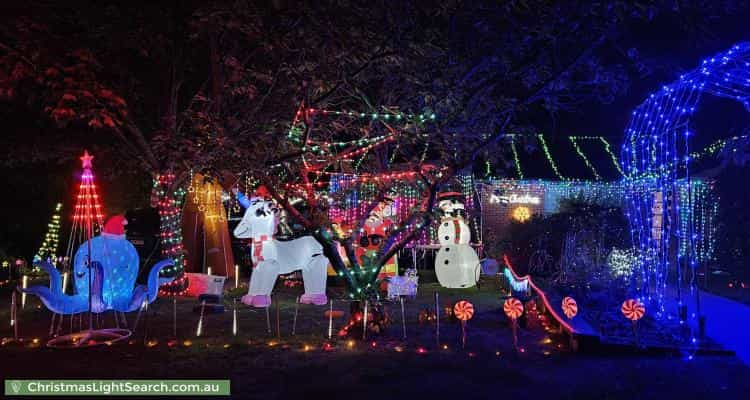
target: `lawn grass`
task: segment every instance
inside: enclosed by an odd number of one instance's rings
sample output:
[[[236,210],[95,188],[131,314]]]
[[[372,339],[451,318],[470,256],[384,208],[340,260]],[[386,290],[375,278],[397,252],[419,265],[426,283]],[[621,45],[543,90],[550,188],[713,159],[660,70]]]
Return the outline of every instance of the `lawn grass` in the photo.
[[[347,320],[348,304],[334,301],[334,308],[345,312],[345,316],[334,320],[334,340],[327,340],[328,320],[323,314],[327,307],[300,306],[296,336],[290,335],[296,299],[302,288],[278,288],[273,300],[279,303],[280,338],[276,331],[275,304],[270,310],[272,333],[267,332],[265,310],[238,306],[240,335],[232,336],[231,301],[225,297],[227,311],[221,315],[205,315],[202,337],[195,336],[198,315],[192,311],[198,301],[190,298],[178,298],[178,338],[172,338],[172,303],[170,299],[159,299],[151,307],[147,322],[142,318],[135,334],[125,343],[79,350],[57,350],[44,347],[50,322],[50,313],[39,305],[38,299],[29,296],[26,309],[19,312],[19,330],[25,344],[9,343],[0,348],[0,374],[5,378],[229,378],[232,382],[232,394],[245,398],[371,399],[396,398],[545,398],[598,399],[611,398],[644,399],[745,398],[750,391],[750,369],[733,357],[700,357],[688,362],[676,357],[636,354],[587,354],[570,352],[563,336],[545,331],[533,318],[519,332],[520,353],[513,350],[511,329],[501,310],[499,282],[485,281],[480,289],[454,290],[443,289],[426,277],[422,281],[417,298],[405,301],[407,336],[403,338],[399,303],[387,304],[392,322],[385,334],[364,340],[335,337],[337,331]],[[441,307],[465,298],[474,304],[477,313],[467,325],[467,348],[461,349],[460,324],[441,319],[440,343],[436,341],[434,325],[418,323],[419,310],[433,308],[435,291],[439,291]],[[8,321],[10,290],[6,287],[0,290],[0,321]],[[110,313],[101,318],[109,328],[115,323]],[[335,297],[343,294],[342,288],[330,287],[330,293]],[[68,333],[69,321],[66,317],[62,333]],[[12,336],[10,329],[3,329],[0,336]],[[136,314],[130,314],[127,319],[132,327]],[[32,338],[38,338],[40,346],[33,344]]]

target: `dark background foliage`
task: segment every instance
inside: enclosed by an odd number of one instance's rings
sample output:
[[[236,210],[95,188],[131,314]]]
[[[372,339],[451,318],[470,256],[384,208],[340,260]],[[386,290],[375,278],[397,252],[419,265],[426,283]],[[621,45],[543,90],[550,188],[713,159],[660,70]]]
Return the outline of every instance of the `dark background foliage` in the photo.
[[[79,154],[86,147],[96,155],[94,162],[107,214],[146,205],[152,175],[170,169],[183,179],[189,170],[229,170],[268,175],[268,166],[289,155],[286,179],[274,179],[274,184],[299,183],[299,148],[284,137],[300,101],[315,107],[380,112],[436,112],[439,120],[429,127],[405,126],[398,141],[377,150],[361,166],[372,173],[388,169],[388,153],[400,146],[394,160],[409,167],[428,142],[427,161],[437,165],[494,162],[496,176],[513,175],[508,146],[498,139],[503,133],[545,133],[553,137],[580,134],[606,135],[616,147],[631,110],[652,90],[695,66],[701,58],[746,38],[747,4],[743,1],[582,1],[442,2],[334,1],[304,2],[286,1],[150,2],[146,4],[73,0],[64,3],[32,0],[23,3],[5,2],[0,9],[0,117],[4,124],[0,150],[7,191],[1,199],[0,218],[7,226],[0,238],[0,246],[14,254],[30,256],[39,244],[54,202],[64,201],[69,211]],[[317,123],[312,133],[321,140],[346,140],[388,132],[382,124],[339,120]],[[522,139],[524,151],[539,151],[534,141]]]
[[[716,250],[717,268],[725,271],[729,271],[734,275],[744,280],[750,279],[750,271],[747,267],[750,256],[750,210],[750,193],[745,185],[737,183],[747,181],[748,167],[733,166],[727,168],[717,180],[717,191],[720,197]]]
[[[496,238],[488,251],[494,256],[498,257],[505,253],[512,255],[512,260],[519,273],[528,273],[530,263],[535,253],[542,252],[551,256],[552,268],[542,273],[543,277],[550,277],[559,271],[565,238],[568,233],[593,235],[605,249],[619,248],[623,249],[630,246],[629,224],[621,209],[616,207],[609,207],[588,203],[575,198],[562,200],[559,213],[546,216],[536,215],[524,223],[512,222],[508,230],[500,237]]]

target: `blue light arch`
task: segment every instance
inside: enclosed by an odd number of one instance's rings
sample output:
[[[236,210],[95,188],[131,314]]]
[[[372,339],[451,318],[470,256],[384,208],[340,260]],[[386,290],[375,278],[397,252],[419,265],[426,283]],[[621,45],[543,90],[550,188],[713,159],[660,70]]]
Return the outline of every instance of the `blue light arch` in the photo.
[[[681,300],[685,297],[684,289],[697,293],[695,283],[697,266],[695,244],[701,238],[694,232],[694,223],[680,224],[681,220],[693,221],[692,192],[698,183],[690,179],[690,161],[691,120],[702,96],[706,94],[739,101],[750,112],[750,42],[743,42],[702,62],[700,66],[652,94],[634,110],[625,133],[621,153],[621,160],[627,186],[627,215],[630,221],[633,243],[639,255],[634,286],[639,297],[648,303],[656,304],[659,311],[664,311],[665,297],[672,287]],[[681,245],[685,251],[679,252]]]

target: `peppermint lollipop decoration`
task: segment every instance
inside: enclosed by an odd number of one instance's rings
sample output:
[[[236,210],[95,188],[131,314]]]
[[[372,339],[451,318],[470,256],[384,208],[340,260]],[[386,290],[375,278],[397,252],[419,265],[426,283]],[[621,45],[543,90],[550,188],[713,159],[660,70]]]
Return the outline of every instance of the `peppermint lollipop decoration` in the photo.
[[[645,314],[645,306],[636,299],[629,299],[622,303],[621,310],[624,316],[632,322],[632,326],[635,339],[636,343],[636,346],[639,346],[639,341],[637,333],[637,323]]]
[[[635,323],[645,315],[645,306],[636,300],[634,299],[627,299],[622,305],[621,310],[624,316]]]
[[[562,301],[562,309],[567,318],[571,319],[576,316],[578,311],[578,307],[576,302],[573,298],[569,297],[565,297]]]
[[[511,297],[504,301],[503,309],[505,313],[511,320],[513,335],[513,340],[514,348],[517,348],[517,320],[523,313],[524,308],[522,303],[517,299]]]
[[[462,321],[466,321],[470,320],[473,316],[474,312],[474,308],[472,304],[467,301],[463,300],[458,302],[454,305],[454,314],[456,318]]]
[[[467,321],[473,317],[474,313],[474,309],[473,305],[469,302],[465,300],[461,300],[455,304],[453,309],[453,313],[456,318],[461,321],[462,335],[462,345],[465,349],[466,339],[466,325]]]
[[[505,301],[503,308],[506,315],[513,320],[515,320],[520,317],[523,313],[523,306],[521,302],[515,298],[511,297]]]

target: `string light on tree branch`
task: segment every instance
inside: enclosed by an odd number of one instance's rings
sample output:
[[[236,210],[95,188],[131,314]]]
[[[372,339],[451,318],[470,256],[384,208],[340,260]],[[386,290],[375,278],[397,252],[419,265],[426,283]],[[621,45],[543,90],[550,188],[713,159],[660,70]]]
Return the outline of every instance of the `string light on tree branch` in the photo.
[[[613,162],[618,172],[619,172],[621,176],[625,175],[621,168],[619,160],[611,149],[611,147],[608,141],[603,137],[599,137],[599,140],[601,140],[604,146],[605,150],[609,155]]]
[[[298,111],[298,116],[305,114],[309,116],[341,116],[355,118],[376,120],[395,121],[419,121],[417,122],[434,121],[437,116],[433,113],[412,114],[414,113],[370,113],[323,109],[308,108]]]
[[[391,134],[391,135],[386,136],[379,140],[364,147],[337,155],[332,158],[337,161],[349,159],[366,153],[374,148],[390,142],[395,139],[395,135]],[[306,169],[310,172],[324,168],[332,163],[331,159],[326,161],[315,165],[309,165]]]
[[[301,149],[304,151],[310,151],[322,155],[326,154],[335,148],[354,147],[358,147],[371,145],[381,141],[387,139],[389,135],[380,136],[349,141],[335,142],[312,142]]]
[[[542,134],[538,134],[537,136],[539,140],[542,147],[544,153],[554,172],[557,177],[561,180],[566,180],[560,173],[555,162],[554,161],[551,155],[545,139]]]
[[[601,180],[601,176],[600,176],[595,168],[591,163],[588,158],[584,153],[576,141],[578,137],[574,136],[570,136],[569,139],[574,148],[577,153],[583,160],[585,164],[592,172],[596,180]]]
[[[518,154],[515,143],[515,136],[511,136],[511,148],[513,156],[515,168],[519,179],[523,180],[524,176],[521,167]]]

